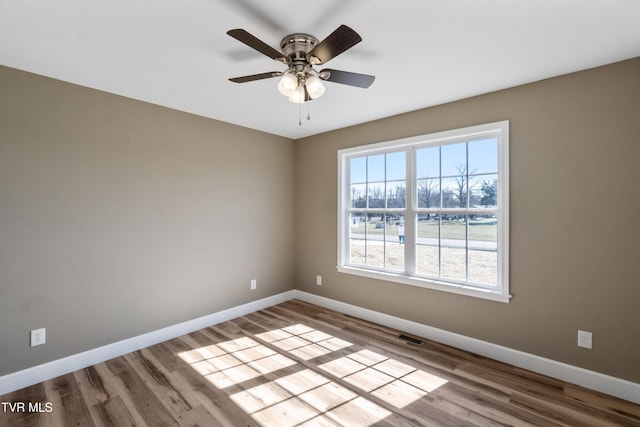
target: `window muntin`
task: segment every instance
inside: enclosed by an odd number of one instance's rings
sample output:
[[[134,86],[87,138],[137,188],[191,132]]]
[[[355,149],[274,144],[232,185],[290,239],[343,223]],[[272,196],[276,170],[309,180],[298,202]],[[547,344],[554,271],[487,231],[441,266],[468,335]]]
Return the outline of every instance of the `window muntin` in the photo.
[[[338,269],[344,272],[504,301],[508,300],[508,122],[498,122],[454,131],[348,149],[340,150],[339,256]],[[401,240],[398,232],[405,233]]]

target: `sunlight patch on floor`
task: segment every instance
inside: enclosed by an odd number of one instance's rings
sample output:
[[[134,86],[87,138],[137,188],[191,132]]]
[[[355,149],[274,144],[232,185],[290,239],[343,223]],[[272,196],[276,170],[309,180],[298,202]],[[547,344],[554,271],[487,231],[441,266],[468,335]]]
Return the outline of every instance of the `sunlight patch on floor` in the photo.
[[[392,413],[370,401],[361,397],[352,391],[309,369],[303,370],[231,395],[231,399],[248,414],[263,426],[270,426],[274,425],[291,426],[309,422],[309,425],[360,425],[367,426],[379,421]],[[348,421],[349,417],[359,420],[357,424]],[[372,412],[368,414],[359,413],[365,408]]]
[[[318,366],[333,375],[344,380],[365,392],[370,393],[392,404],[398,408],[402,408],[417,400],[448,382],[444,379],[367,349],[364,349]]]
[[[179,357],[218,389],[225,390],[248,381],[260,379],[259,384],[238,392],[228,391],[230,399],[262,426],[272,426],[276,421],[278,426],[370,426],[386,418],[393,413],[338,383],[334,379],[340,379],[357,388],[399,408],[405,407],[445,384],[447,380],[368,349],[349,352],[352,343],[302,324],[297,324],[284,328],[271,330],[251,337],[247,336],[178,353]],[[338,351],[343,355],[318,366],[327,376],[301,366],[289,355],[305,362]],[[298,365],[301,369],[297,372],[277,375],[280,370]],[[276,373],[277,378],[264,376]]]

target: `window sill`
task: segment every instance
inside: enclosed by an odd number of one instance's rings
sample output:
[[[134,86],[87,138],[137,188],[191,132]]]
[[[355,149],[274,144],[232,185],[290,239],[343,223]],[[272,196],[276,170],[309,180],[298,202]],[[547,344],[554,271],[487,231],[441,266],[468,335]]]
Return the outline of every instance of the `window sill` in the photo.
[[[510,303],[511,295],[501,293],[501,292],[461,285],[445,283],[387,272],[377,271],[349,266],[337,266],[337,271],[341,273],[349,274],[398,283],[441,291],[468,296],[506,303]]]

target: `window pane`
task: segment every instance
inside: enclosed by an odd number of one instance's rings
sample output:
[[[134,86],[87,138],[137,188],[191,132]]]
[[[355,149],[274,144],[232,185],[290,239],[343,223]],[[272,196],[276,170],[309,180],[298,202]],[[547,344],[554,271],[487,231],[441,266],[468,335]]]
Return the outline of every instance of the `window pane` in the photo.
[[[417,179],[418,205],[419,208],[440,208],[440,179]]]
[[[404,208],[406,205],[406,181],[393,181],[391,182],[387,182],[387,208]]]
[[[366,229],[366,264],[370,266],[384,268],[384,235],[385,229],[384,216],[381,214],[373,214],[367,214]]]
[[[406,152],[397,152],[395,153],[390,153],[386,155],[386,180],[389,181],[406,180]]]
[[[417,274],[439,278],[439,248],[436,246],[432,246],[418,245],[416,249],[417,263],[416,269]]]
[[[497,218],[493,215],[472,215],[469,220],[469,248],[496,250],[497,246]]]
[[[397,242],[393,242],[387,241],[385,244],[385,268],[389,270],[401,272],[405,271],[404,262],[404,246]]]
[[[469,277],[469,281],[479,283],[493,285],[497,285],[497,233],[498,227],[496,215],[478,215],[469,219],[469,240],[468,244],[469,250],[468,259]]]
[[[366,244],[367,246],[367,255],[366,264],[370,266],[382,268],[384,267],[384,242],[380,241],[367,240]]]
[[[442,208],[467,208],[467,178],[464,176],[457,176],[459,177],[447,178],[442,178]]]
[[[466,281],[466,237],[467,233],[466,224],[466,215],[448,215],[442,217],[441,226],[441,277],[462,281]]]
[[[462,143],[452,144],[442,146],[441,151],[442,161],[441,165],[442,169],[442,176],[450,176],[461,175],[465,173],[467,169],[466,148],[466,142]]]
[[[476,178],[479,183],[475,190],[478,194],[480,198],[479,200],[479,204],[484,207],[496,207],[498,204],[498,175],[484,175],[476,177]]]
[[[381,155],[369,156],[367,158],[367,180],[370,182],[381,181],[385,180],[385,154],[379,154]]]
[[[350,216],[350,234],[349,234],[351,238],[356,238],[363,239],[365,238],[365,234],[366,218],[364,214],[356,213],[351,213]]]
[[[365,243],[364,239],[366,235],[366,215],[359,213],[351,213],[349,216],[349,262],[353,264],[365,265]]]
[[[370,182],[368,185],[368,208],[384,208],[385,200],[385,182]]]
[[[442,239],[441,242],[442,246],[460,248],[466,248],[466,219],[465,215],[443,215],[441,226]]]
[[[399,244],[404,243],[405,229],[405,222],[404,215],[400,215],[398,216],[388,216],[387,219],[388,226],[387,231],[387,240]]]
[[[351,239],[350,242],[350,264],[364,265],[366,264],[365,253],[365,240]]]
[[[468,245],[469,249],[468,258],[469,281],[479,283],[493,285],[497,285],[497,218],[493,215],[479,215],[477,216],[472,216],[469,221],[469,238]]]
[[[484,176],[469,176],[468,181],[468,199],[469,207],[479,207],[481,198],[481,183]]]
[[[385,227],[384,218],[383,214],[368,214],[368,219],[366,225],[366,240],[377,240],[381,241],[384,240]]]
[[[353,208],[366,208],[366,184],[356,184],[351,186],[351,201],[350,206]]]
[[[466,280],[466,216],[448,215],[446,218],[442,217],[441,230],[441,277],[464,281]]]
[[[466,250],[457,248],[447,247],[442,247],[441,250],[441,277],[461,281],[466,281]]]
[[[350,173],[350,181],[352,184],[357,183],[366,183],[366,157],[358,157],[350,159],[350,167],[349,165]]]
[[[497,285],[497,251],[473,250],[469,249],[469,281],[472,282],[491,285]]]
[[[478,140],[469,142],[468,148],[469,152],[469,174],[477,174],[498,173],[498,143],[497,138],[489,138],[491,139]]]
[[[417,274],[435,277],[439,277],[439,236],[440,232],[439,227],[440,222],[437,215],[429,214],[423,214],[418,216],[417,229],[416,266]]]
[[[439,222],[438,215],[430,214],[422,214],[418,216],[417,231],[417,243],[421,244],[438,245],[439,243],[439,236],[440,232],[439,227]]]
[[[431,147],[427,148],[423,148],[416,150],[416,178],[431,178],[440,176],[440,147]]]
[[[405,232],[405,228],[404,215],[399,216],[388,216],[387,222],[389,226],[386,233],[385,250],[385,268],[390,270],[399,271],[405,271],[404,261],[405,247],[404,248]]]

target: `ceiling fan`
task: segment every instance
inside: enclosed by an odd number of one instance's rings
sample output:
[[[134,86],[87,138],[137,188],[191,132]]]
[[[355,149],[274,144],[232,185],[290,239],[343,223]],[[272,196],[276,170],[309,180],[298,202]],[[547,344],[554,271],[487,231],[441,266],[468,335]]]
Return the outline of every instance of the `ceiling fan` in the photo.
[[[282,76],[278,86],[279,91],[292,102],[300,104],[318,98],[324,94],[325,88],[322,81],[326,81],[363,88],[367,88],[376,80],[374,76],[326,68],[319,71],[314,70],[313,66],[326,63],[363,40],[352,28],[342,25],[320,42],[316,38],[308,34],[298,33],[290,34],[282,39],[279,51],[242,29],[234,29],[227,32],[228,35],[267,56],[284,64],[288,67],[285,71],[274,71],[228,79],[236,83],[241,83]]]

